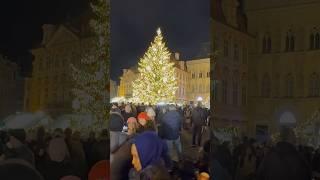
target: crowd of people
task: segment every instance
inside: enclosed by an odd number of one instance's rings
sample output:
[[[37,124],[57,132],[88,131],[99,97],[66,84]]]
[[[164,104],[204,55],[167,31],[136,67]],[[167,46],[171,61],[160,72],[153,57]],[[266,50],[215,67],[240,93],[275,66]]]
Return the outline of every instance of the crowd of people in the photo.
[[[320,171],[320,149],[316,150],[308,146],[296,145],[296,138],[293,130],[289,128],[283,128],[281,131],[281,136],[277,143],[273,143],[272,141],[263,143],[246,137],[242,138],[241,142],[236,138],[234,139],[232,144],[229,142],[219,142],[219,140],[215,138],[212,140],[210,157],[209,158],[211,171],[213,171],[213,179],[234,180],[310,180],[314,179],[315,180],[320,179],[319,173]]]
[[[110,113],[110,146],[111,180],[140,180],[188,179],[209,179],[209,170],[207,157],[209,153],[209,141],[202,142],[203,127],[208,124],[209,111],[199,103],[195,106],[190,105],[182,107],[173,104],[154,106],[149,106],[141,104],[135,105],[130,103],[126,104],[113,104]],[[202,149],[202,155],[197,161],[193,161],[183,152],[182,133],[185,130],[192,131],[192,147]]]
[[[82,180],[91,179],[90,176],[97,176],[97,174],[107,174],[107,166],[109,163],[109,134],[108,130],[103,130],[100,132],[90,132],[82,135],[80,131],[74,131],[68,127],[64,130],[58,128],[49,133],[44,127],[39,127],[36,129],[27,130],[21,129],[12,129],[0,132],[0,179],[17,180],[25,179],[40,180]],[[103,166],[103,170],[97,170]],[[105,171],[103,172],[96,172],[98,171]]]

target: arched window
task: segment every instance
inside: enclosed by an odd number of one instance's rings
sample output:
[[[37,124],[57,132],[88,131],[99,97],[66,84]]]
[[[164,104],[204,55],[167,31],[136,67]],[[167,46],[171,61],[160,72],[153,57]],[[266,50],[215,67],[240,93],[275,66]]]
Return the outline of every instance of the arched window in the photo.
[[[315,37],[313,33],[310,35],[310,49],[314,49],[315,47]]]
[[[222,99],[223,103],[227,104],[227,103],[228,98],[227,100],[228,93],[228,84],[227,80],[222,80]]]
[[[293,74],[288,74],[286,77],[285,82],[285,86],[286,84],[285,89],[285,96],[288,97],[293,97],[294,83],[294,79],[292,75]]]
[[[318,49],[320,48],[320,36],[318,32],[315,37],[315,48]]]
[[[262,43],[262,52],[265,53],[266,51],[267,41],[266,43],[266,38],[264,35]]]
[[[241,87],[242,85],[241,90],[241,101],[242,105],[245,105],[243,106],[247,105],[247,80],[246,75],[247,74],[243,73],[241,79]]]
[[[295,39],[293,35],[291,35],[290,40],[290,51],[294,51],[295,47]]]
[[[289,46],[290,42],[289,35],[287,33],[286,40],[286,45],[285,49],[288,53],[289,49]]]
[[[261,93],[262,97],[270,97],[270,79],[267,73],[265,73],[262,80],[262,86]]]
[[[294,51],[295,49],[295,39],[294,35],[290,29],[287,33],[286,38],[285,50],[286,52],[290,51]]]
[[[319,96],[320,86],[320,80],[318,74],[314,73],[310,76],[309,87],[309,96],[311,97],[315,97]]]
[[[270,53],[271,51],[271,39],[272,38],[268,37],[267,42],[267,52]]]
[[[238,77],[239,79],[239,74],[236,70],[233,74],[232,85],[232,89],[233,105],[238,105],[238,99],[239,85],[238,87],[239,82]]]

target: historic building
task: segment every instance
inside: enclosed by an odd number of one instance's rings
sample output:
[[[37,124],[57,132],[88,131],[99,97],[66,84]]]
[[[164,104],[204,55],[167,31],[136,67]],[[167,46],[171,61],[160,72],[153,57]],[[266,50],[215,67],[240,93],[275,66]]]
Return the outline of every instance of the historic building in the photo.
[[[123,69],[123,73],[121,77],[120,78],[120,83],[118,87],[118,96],[128,98],[132,97],[133,90],[132,83],[136,78],[137,80],[138,72],[137,67],[132,67],[128,69]]]
[[[24,79],[20,76],[19,72],[19,68],[16,63],[14,63],[1,56],[0,57],[0,94],[1,98],[0,105],[0,119],[5,118],[5,117],[16,113],[17,112],[22,112],[23,108],[24,83]]]
[[[281,126],[296,126],[309,119],[320,106],[320,25],[319,21],[320,11],[320,2],[311,0],[297,0],[293,1],[277,0],[260,1],[254,0],[247,0],[245,4],[245,10],[247,17],[248,32],[254,36],[254,42],[249,50],[249,80],[250,93],[249,108],[249,117],[251,124],[249,128],[253,130],[252,135],[263,132],[271,134],[278,131]]]
[[[199,59],[195,59],[186,61],[187,67],[187,71],[189,74],[189,78],[187,82],[187,88],[188,100],[193,102],[202,101],[205,106],[209,107],[210,105],[210,58],[203,58]]]
[[[179,53],[172,53],[171,60],[174,64],[175,71],[175,75],[177,82],[178,88],[176,92],[176,102],[181,104],[193,102],[198,101],[199,96],[207,107],[209,106],[210,88],[210,79],[208,74],[210,73],[210,59],[208,58],[190,60],[186,61],[180,60]],[[118,88],[118,95],[127,98],[131,98],[133,89],[132,88],[132,83],[138,76],[138,71],[136,66],[129,69],[123,69],[123,74],[120,78],[120,84]],[[193,91],[189,91],[190,87],[193,87]]]
[[[211,67],[213,70],[211,81],[212,94],[211,99],[211,108],[213,115],[213,122],[212,124],[214,128],[227,127],[237,127],[244,132],[247,130],[249,124],[248,115],[248,66],[249,62],[248,55],[248,50],[253,37],[247,32],[246,25],[246,19],[237,0],[214,0],[211,7],[212,51],[212,60]]]
[[[77,26],[73,24],[69,23],[67,24],[55,25],[47,24],[43,25],[43,40],[40,46],[31,50],[34,57],[32,72],[32,77],[28,80],[28,84],[27,86],[28,90],[25,106],[27,111],[35,112],[36,111],[44,111],[53,116],[72,112],[72,100],[73,102],[72,93],[73,84],[71,65],[72,64],[79,67],[81,59],[83,56],[93,43],[93,39],[88,26],[84,26],[83,24]]]
[[[257,138],[264,138],[279,131],[282,126],[297,126],[311,118],[320,107],[320,61],[320,25],[317,19],[320,7],[320,2],[309,0],[286,1],[282,0],[259,1],[255,0],[238,1],[234,0],[215,0],[212,4],[212,45],[213,59],[212,68],[214,69],[212,81],[212,96],[214,123],[214,127],[240,127],[245,134]],[[316,134],[320,127],[315,127]]]

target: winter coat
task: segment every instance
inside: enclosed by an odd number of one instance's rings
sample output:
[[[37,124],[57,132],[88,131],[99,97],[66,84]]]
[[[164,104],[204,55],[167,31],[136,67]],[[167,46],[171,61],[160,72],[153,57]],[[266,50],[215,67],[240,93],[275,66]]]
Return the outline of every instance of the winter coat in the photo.
[[[279,142],[264,159],[261,164],[258,170],[257,176],[257,180],[311,180],[311,172],[307,163],[306,162],[292,144],[285,142]]]
[[[204,126],[205,124],[206,117],[205,116],[204,109],[200,108],[201,107],[197,107],[192,110],[191,119],[192,123],[196,126]]]
[[[138,172],[133,168],[130,170],[129,175],[129,180],[168,180],[172,179],[169,174],[166,168],[165,167],[163,162],[156,164],[147,166],[147,167],[139,172]]]
[[[58,180],[63,177],[66,176],[70,175],[74,175],[76,171],[74,169],[72,166],[71,162],[70,161],[54,162],[56,161],[47,160],[45,164],[44,170],[45,171],[41,173],[43,174],[45,180]]]
[[[111,132],[112,131],[121,132],[125,123],[123,116],[122,117],[121,113],[115,112],[111,112],[110,115],[110,122],[109,127]]]
[[[133,168],[131,161],[132,161],[131,151],[132,139],[129,139],[119,147],[115,153],[113,153],[113,159],[114,159],[111,163],[111,179],[114,180],[126,180],[130,177],[128,177],[130,169]]]
[[[182,117],[179,112],[175,111],[170,111],[166,113],[165,113],[162,119],[161,124],[161,134],[163,139],[171,140],[175,140],[179,138],[181,129]]]

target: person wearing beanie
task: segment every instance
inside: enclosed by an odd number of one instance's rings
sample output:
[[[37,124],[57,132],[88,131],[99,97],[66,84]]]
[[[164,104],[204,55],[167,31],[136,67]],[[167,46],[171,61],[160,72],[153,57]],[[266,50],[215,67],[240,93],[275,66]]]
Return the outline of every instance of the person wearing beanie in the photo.
[[[135,134],[137,131],[138,127],[138,123],[136,119],[137,118],[131,117],[130,118],[129,117],[127,122],[128,126],[128,132],[129,136]]]
[[[138,130],[138,132],[141,132],[149,130],[153,131],[157,130],[156,129],[153,122],[147,114],[146,112],[143,112],[139,113],[139,114],[137,118],[138,118],[138,123],[140,126]]]

